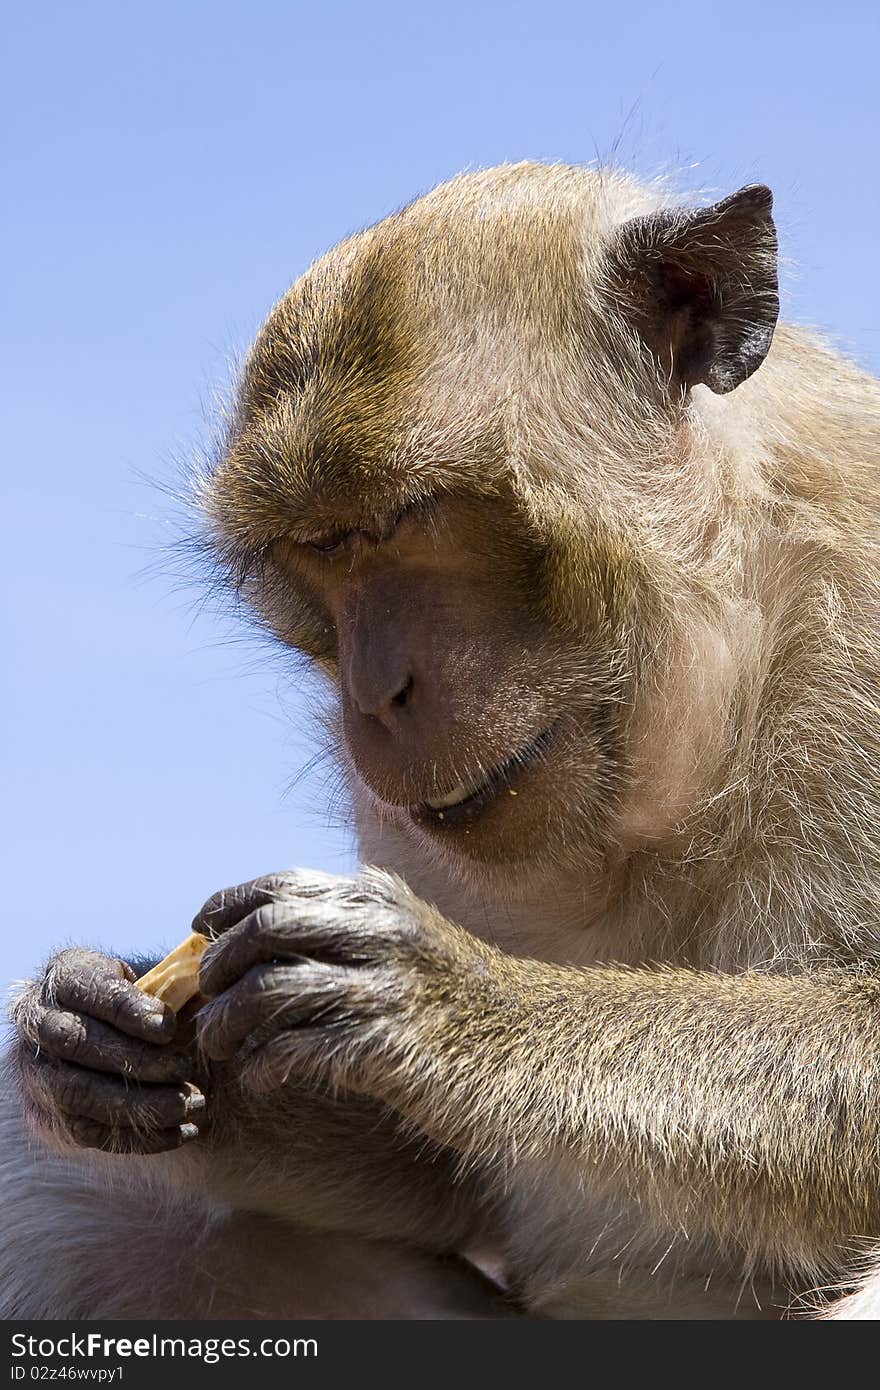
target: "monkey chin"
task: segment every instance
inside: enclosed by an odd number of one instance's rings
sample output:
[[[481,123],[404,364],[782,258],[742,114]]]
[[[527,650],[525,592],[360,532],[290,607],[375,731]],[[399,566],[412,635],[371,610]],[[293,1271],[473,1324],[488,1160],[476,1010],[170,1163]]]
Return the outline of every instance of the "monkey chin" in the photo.
[[[589,898],[606,902],[608,887],[608,856],[600,819],[587,803],[565,828],[564,835],[552,835],[551,828],[559,811],[558,788],[555,783],[519,791],[516,797],[502,796],[472,824],[437,833],[409,817],[404,833],[425,866],[435,866],[450,882],[479,895],[481,901],[503,903],[512,907],[532,903],[545,891],[557,902],[572,882],[585,902],[583,883],[590,884]]]

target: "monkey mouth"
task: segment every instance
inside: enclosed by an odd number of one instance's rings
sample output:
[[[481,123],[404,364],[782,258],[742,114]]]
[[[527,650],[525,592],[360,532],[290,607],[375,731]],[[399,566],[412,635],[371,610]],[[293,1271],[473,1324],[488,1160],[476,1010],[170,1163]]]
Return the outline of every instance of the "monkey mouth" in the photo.
[[[522,773],[542,756],[552,739],[556,725],[552,725],[519,750],[496,766],[467,779],[436,798],[427,799],[411,808],[411,816],[419,823],[440,829],[456,825],[474,818],[505,792],[516,795],[514,783]]]

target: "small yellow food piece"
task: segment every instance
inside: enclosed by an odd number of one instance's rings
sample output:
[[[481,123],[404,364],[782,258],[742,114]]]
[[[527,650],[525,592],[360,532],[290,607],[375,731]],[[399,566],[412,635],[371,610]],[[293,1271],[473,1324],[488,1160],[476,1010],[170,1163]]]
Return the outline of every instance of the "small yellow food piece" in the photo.
[[[202,956],[210,940],[199,933],[192,933],[162,960],[136,982],[138,988],[168,1005],[176,1013],[199,992],[199,967]]]

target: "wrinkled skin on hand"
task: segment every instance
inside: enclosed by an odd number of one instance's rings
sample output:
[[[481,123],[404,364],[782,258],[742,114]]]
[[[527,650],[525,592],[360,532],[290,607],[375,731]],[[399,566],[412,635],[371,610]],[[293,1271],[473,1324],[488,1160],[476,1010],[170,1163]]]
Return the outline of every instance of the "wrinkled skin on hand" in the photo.
[[[206,1057],[218,1062],[238,1059],[244,1085],[258,1092],[274,1089],[291,1077],[307,1077],[338,1090],[357,1091],[395,1105],[393,1077],[416,1041],[414,1023],[421,1015],[426,1036],[442,1034],[448,1009],[456,1006],[473,982],[485,978],[488,947],[446,921],[391,875],[369,870],[354,879],[302,870],[263,877],[214,896],[196,917],[193,929],[216,937],[203,957],[199,986],[210,1001],[197,1016],[198,1045]]]
[[[62,951],[16,1005],[21,1082],[32,1126],[50,1142],[120,1153],[158,1154],[196,1139],[206,1120],[213,1068],[237,1080],[237,1093],[258,1095],[303,1079],[323,1090],[358,1093],[396,1106],[395,1077],[409,1070],[414,1048],[430,1066],[430,1043],[454,1034],[454,1014],[486,979],[489,948],[444,920],[392,876],[371,870],[354,879],[308,871],[290,871],[263,877],[212,896],[194,919],[193,929],[213,938],[201,962],[201,1007],[195,1018],[198,1049],[191,1048],[190,1006],[177,1018],[166,1006],[134,987],[135,972],[125,963],[91,950]]]
[[[177,1148],[196,1137],[206,1103],[204,1093],[192,1082],[194,1059],[176,1045],[180,1028],[173,1012],[135,987],[135,972],[125,962],[87,949],[72,949],[53,956],[42,979],[34,983],[17,1001],[12,1015],[19,1034],[18,1061],[21,1086],[31,1126],[52,1145],[85,1147],[116,1153],[151,1154]]]

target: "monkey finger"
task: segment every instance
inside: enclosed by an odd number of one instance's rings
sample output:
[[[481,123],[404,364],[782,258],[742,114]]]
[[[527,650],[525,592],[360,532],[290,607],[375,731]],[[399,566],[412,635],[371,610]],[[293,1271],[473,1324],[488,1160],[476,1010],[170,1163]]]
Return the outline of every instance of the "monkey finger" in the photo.
[[[167,1043],[173,1038],[176,1027],[175,1013],[158,1000],[142,992],[127,978],[123,962],[90,950],[75,949],[64,952],[56,958],[47,975],[43,992],[44,1002],[58,1005],[103,1021],[130,1036],[154,1043]]]
[[[200,1011],[197,1021],[199,1047],[206,1056],[219,1062],[233,1056],[242,1042],[252,1034],[270,1025],[280,1029],[290,1029],[307,1020],[332,1012],[336,1014],[355,991],[350,973],[339,969],[306,963],[300,966],[280,965],[262,965],[251,968],[240,980]]]
[[[337,905],[313,902],[286,901],[263,905],[230,929],[208,948],[201,962],[199,990],[209,998],[219,995],[253,966],[281,958],[294,958],[352,965],[365,963],[368,958],[365,938],[354,929],[352,915],[342,913]]]
[[[266,876],[220,891],[207,900],[192,922],[192,930],[210,937],[226,931],[257,908],[278,902],[296,892],[308,877],[316,880],[329,880],[331,876],[315,874],[308,876],[302,871],[290,870]]]
[[[186,1123],[173,1127],[146,1132],[109,1126],[78,1116],[66,1116],[65,1121],[66,1136],[78,1146],[117,1154],[149,1155],[174,1150],[198,1137],[199,1131],[195,1124]]]
[[[111,1026],[93,1018],[67,1010],[47,1007],[34,1001],[30,1006],[22,1030],[33,1045],[48,1056],[101,1072],[122,1075],[141,1082],[185,1082],[191,1077],[193,1068],[191,1058],[170,1049],[127,1037]]]
[[[28,1068],[24,1078],[26,1086],[39,1107],[49,1112],[91,1120],[114,1127],[141,1129],[145,1132],[153,1128],[168,1128],[194,1119],[205,1111],[205,1097],[191,1082],[173,1086],[128,1084],[122,1079],[50,1059],[38,1059]]]

